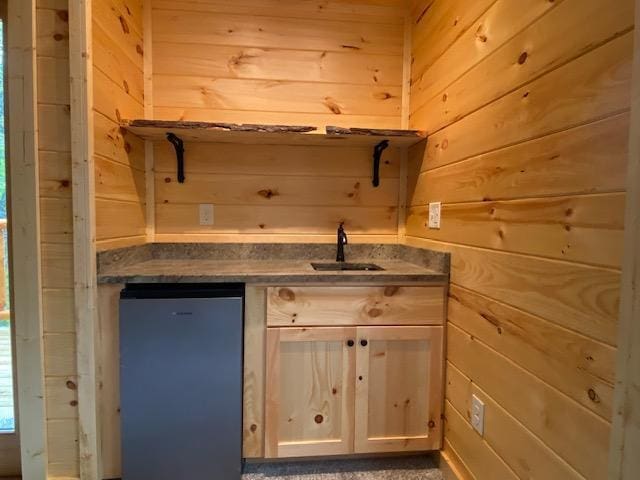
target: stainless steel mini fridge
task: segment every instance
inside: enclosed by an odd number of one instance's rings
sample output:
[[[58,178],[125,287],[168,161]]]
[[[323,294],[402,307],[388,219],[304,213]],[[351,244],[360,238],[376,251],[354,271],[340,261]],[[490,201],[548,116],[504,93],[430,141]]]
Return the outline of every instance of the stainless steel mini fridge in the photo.
[[[123,480],[235,480],[241,478],[243,310],[243,285],[127,285],[120,295],[120,371]]]

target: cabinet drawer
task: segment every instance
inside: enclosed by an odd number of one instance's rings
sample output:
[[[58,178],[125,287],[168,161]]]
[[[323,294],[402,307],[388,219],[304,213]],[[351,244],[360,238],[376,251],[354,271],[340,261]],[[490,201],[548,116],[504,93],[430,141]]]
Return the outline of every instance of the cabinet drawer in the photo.
[[[291,286],[287,287],[269,287],[267,299],[267,326],[329,326],[352,325],[443,325],[444,316],[445,288],[441,286],[338,286],[322,287]]]

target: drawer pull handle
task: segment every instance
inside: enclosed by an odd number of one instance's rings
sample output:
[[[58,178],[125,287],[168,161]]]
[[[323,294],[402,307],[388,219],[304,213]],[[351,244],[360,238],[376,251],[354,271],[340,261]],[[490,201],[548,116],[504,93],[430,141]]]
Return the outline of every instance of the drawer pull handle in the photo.
[[[353,340],[348,340],[347,342],[347,346],[349,347],[353,347],[355,343]]]
[[[368,341],[364,339],[363,338],[360,342],[360,343],[362,347],[366,347],[368,345]]]

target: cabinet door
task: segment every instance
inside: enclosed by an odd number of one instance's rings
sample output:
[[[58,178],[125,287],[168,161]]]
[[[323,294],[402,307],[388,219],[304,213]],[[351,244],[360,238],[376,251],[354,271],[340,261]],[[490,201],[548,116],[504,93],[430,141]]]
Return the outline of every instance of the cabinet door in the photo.
[[[265,453],[267,458],[274,458],[344,454],[353,452],[355,349],[355,327],[345,328],[284,328],[268,329],[267,338],[266,407]]]
[[[439,449],[441,445],[442,423],[441,417],[442,403],[442,371],[443,367],[442,350],[442,327],[362,327],[357,329],[355,453],[417,451]]]

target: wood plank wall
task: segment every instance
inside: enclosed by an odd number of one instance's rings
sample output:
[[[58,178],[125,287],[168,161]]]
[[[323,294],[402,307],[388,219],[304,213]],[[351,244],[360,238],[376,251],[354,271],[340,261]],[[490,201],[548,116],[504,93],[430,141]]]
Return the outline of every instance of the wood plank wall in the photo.
[[[144,142],[135,136],[121,131],[118,124],[120,119],[144,117],[143,39],[143,0],[94,0],[93,5],[94,107],[96,196],[96,228],[97,246],[99,250],[143,243],[146,241],[145,167]]]
[[[324,126],[330,125],[390,128],[401,128],[403,45],[405,10],[401,0],[240,0],[229,2],[214,0],[152,0],[153,48],[153,89],[154,117],[158,119],[206,120],[242,123],[295,124]]]
[[[430,137],[427,149],[410,151],[407,238],[409,244],[452,252],[452,281],[449,304],[446,403],[446,449],[476,479],[606,479],[614,373],[616,325],[618,311],[633,37],[634,0],[555,0],[433,0],[414,3],[411,127],[429,130]],[[470,428],[470,397],[473,392],[486,403],[485,433],[483,439]],[[428,202],[443,201],[441,230],[425,229]]]
[[[78,435],[77,420],[75,327],[73,309],[73,259],[71,179],[68,21],[67,0],[38,0],[37,5],[37,49],[40,199],[41,215],[41,237],[46,406],[48,441],[48,472],[51,477],[78,477]]]
[[[155,213],[156,241],[251,242],[333,242],[338,223],[343,222],[352,242],[397,243],[401,153],[396,148],[385,151],[381,168],[381,183],[377,189],[371,186],[372,151],[368,148],[309,147],[226,144],[186,144],[186,180],[183,185],[176,181],[175,151],[168,143],[155,144]],[[213,226],[199,226],[199,203],[215,204]]]
[[[153,51],[153,109],[155,118],[314,125],[322,129],[327,125],[400,128],[401,122],[404,30],[406,13],[401,1],[390,0],[286,1],[266,0],[216,1],[212,0],[178,1],[152,0]],[[351,148],[200,144],[186,144],[186,184],[176,183],[175,153],[168,143],[155,144],[155,241],[332,241],[339,221],[343,221],[355,241],[396,242],[400,183],[400,152],[386,150],[380,189],[371,188],[371,150],[366,148]],[[215,204],[214,227],[199,226],[198,203]]]

